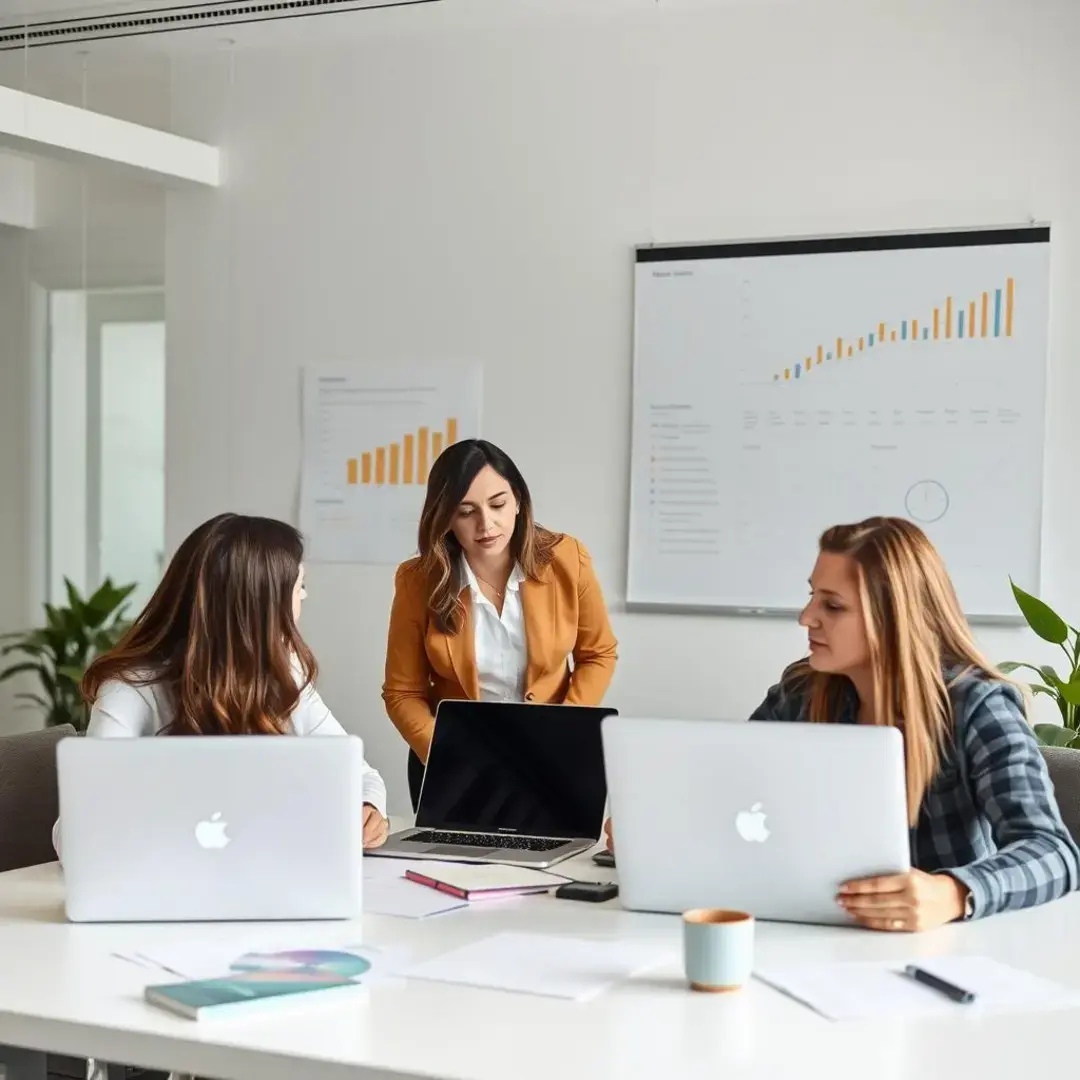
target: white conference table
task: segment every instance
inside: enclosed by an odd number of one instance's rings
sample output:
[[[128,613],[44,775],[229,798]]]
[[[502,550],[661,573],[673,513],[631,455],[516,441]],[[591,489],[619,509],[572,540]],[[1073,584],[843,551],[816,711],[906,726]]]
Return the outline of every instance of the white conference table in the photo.
[[[144,1004],[141,991],[153,975],[110,954],[169,941],[214,939],[262,931],[253,925],[70,925],[64,920],[62,875],[55,864],[0,875],[0,1044],[232,1080],[432,1080],[548,1080],[561,1075],[592,1080],[817,1080],[1011,1080],[1049,1070],[1068,1076],[1080,1066],[1076,1029],[1080,1009],[981,1018],[973,1014],[947,1019],[833,1024],[761,983],[752,982],[738,995],[709,995],[690,992],[682,979],[679,918],[627,913],[615,903],[596,905],[541,896],[486,903],[424,920],[369,916],[359,923],[319,924],[326,941],[407,947],[418,961],[502,929],[667,943],[667,963],[583,1003],[399,979],[376,982],[362,999],[224,1020],[191,1022]],[[1045,907],[952,926],[921,936],[880,934],[851,929],[758,924],[757,958],[771,964],[829,960],[907,960],[949,953],[988,955],[1080,990],[1080,893]],[[595,881],[607,876],[584,857],[564,865],[567,874]],[[278,923],[264,929],[277,940],[284,928]],[[304,945],[311,943],[312,924],[304,924]]]

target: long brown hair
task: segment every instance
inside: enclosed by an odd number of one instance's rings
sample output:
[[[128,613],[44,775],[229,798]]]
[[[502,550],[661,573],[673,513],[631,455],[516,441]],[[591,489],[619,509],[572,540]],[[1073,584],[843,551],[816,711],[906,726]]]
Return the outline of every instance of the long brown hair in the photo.
[[[543,568],[552,561],[555,546],[563,537],[540,526],[534,520],[531,496],[522,474],[508,455],[491,443],[479,438],[451,444],[436,460],[429,475],[426,496],[418,531],[419,569],[429,583],[429,609],[438,628],[445,633],[456,634],[464,620],[464,608],[460,596],[457,568],[462,549],[451,529],[455,514],[478,473],[489,464],[509,485],[519,508],[509,546],[510,554],[527,578],[536,580]]]
[[[317,676],[316,661],[302,639],[293,616],[292,598],[303,555],[302,537],[292,526],[277,520],[226,513],[197,527],[178,549],[153,596],[120,643],[91,663],[82,680],[82,695],[92,704],[106,681],[117,679],[138,685],[153,683],[163,687],[171,700],[175,715],[165,733],[180,735],[284,734],[302,692]]]
[[[904,733],[909,821],[916,825],[925,793],[937,774],[954,733],[954,720],[944,668],[960,668],[963,672],[976,671],[988,678],[1009,682],[979,651],[940,555],[922,530],[904,518],[874,517],[852,525],[839,525],[826,530],[819,539],[821,552],[850,556],[856,567],[874,685],[874,723],[898,727]],[[845,676],[814,671],[805,660],[789,669],[788,677],[809,688],[808,720],[815,722],[833,721],[849,685]]]

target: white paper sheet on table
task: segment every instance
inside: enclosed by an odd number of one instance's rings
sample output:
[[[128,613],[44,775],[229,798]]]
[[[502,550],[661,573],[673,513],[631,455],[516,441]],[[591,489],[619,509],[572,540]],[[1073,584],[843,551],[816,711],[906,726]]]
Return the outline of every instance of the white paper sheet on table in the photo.
[[[408,868],[422,864],[401,859],[369,857],[364,859],[363,907],[365,914],[382,915],[419,919],[441,914],[468,906],[467,901],[408,880],[403,876]]]
[[[987,1012],[1026,1011],[1080,1006],[1080,992],[981,956],[946,956],[917,960],[918,967],[977,994],[976,1002],[960,1004],[902,974],[904,963],[839,963],[756,970],[756,977],[831,1020],[975,1015]]]
[[[587,1000],[613,985],[670,959],[672,949],[632,939],[594,940],[525,933],[508,932],[494,935],[408,968],[402,972],[406,977],[574,1000]]]

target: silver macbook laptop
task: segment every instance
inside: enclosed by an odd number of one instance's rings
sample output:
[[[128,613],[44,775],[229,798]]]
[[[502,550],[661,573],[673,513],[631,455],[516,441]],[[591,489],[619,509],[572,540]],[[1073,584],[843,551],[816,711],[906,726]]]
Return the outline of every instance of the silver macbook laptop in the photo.
[[[392,835],[385,846],[369,854],[388,857],[494,862],[544,868],[594,846],[601,835],[606,798],[601,727],[603,719],[616,713],[611,709],[578,706],[446,700],[440,703],[417,811],[416,827]]]
[[[363,748],[356,737],[242,737],[70,738],[59,741],[57,752],[60,811],[60,848],[66,887],[67,918],[76,922],[113,921],[282,920],[355,918],[361,914],[363,790]]]
[[[743,910],[761,919],[831,924],[851,921],[835,902],[838,885],[848,880],[910,869],[903,741],[899,731],[885,727],[801,723],[731,722],[620,718],[605,721],[603,735],[622,904],[632,910],[678,913],[701,906]]]

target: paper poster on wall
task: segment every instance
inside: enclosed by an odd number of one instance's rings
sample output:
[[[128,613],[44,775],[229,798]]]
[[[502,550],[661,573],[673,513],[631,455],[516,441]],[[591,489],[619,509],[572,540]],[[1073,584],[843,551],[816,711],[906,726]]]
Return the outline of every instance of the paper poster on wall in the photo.
[[[416,553],[418,524],[431,465],[446,447],[462,439],[479,436],[482,389],[480,366],[464,368],[398,368],[379,375],[351,368],[305,368],[303,395],[303,463],[301,483],[301,528],[307,538],[307,559],[312,562],[348,562],[395,565]]]
[[[886,513],[918,523],[942,553],[967,614],[995,618],[1016,615],[1008,577],[1036,591],[1039,583],[1050,266],[1050,228],[1022,228],[769,241],[639,250],[637,254],[634,401],[628,601],[642,606],[787,611],[801,607],[820,532],[829,525]],[[990,503],[1006,511],[987,518]]]

